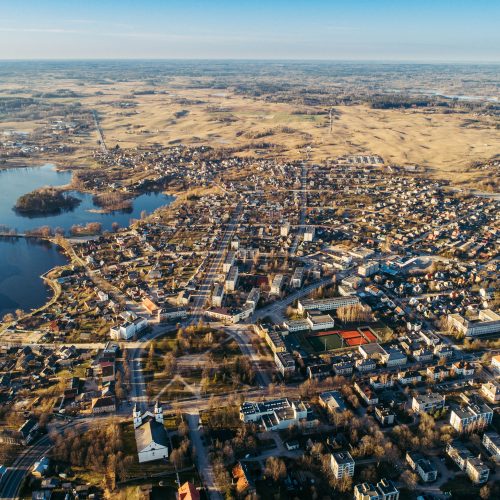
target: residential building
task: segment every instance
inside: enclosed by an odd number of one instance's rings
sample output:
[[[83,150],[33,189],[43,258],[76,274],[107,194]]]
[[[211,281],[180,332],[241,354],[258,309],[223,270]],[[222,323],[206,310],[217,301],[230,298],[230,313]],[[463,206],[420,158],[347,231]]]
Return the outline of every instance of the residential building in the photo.
[[[482,442],[484,446],[488,451],[496,460],[500,460],[500,435],[496,432],[486,432],[484,433]]]
[[[115,340],[128,340],[142,331],[148,326],[148,321],[144,318],[138,317],[132,321],[125,322],[118,326],[112,327],[110,331],[111,338]]]
[[[327,391],[319,394],[319,401],[320,405],[327,409],[331,412],[341,412],[347,409],[345,402],[341,395],[339,391]]]
[[[446,449],[447,453],[460,469],[466,472],[472,482],[476,484],[481,484],[487,482],[490,470],[480,458],[475,456],[460,442],[455,441],[448,444]]]
[[[375,418],[379,421],[381,425],[386,426],[394,424],[395,416],[393,409],[389,406],[384,404],[377,404],[375,407]]]
[[[398,380],[401,385],[407,385],[414,384],[419,382],[423,379],[422,378],[421,374],[417,371],[408,371],[404,372],[399,372],[397,376]]]
[[[91,408],[92,414],[114,413],[116,410],[116,402],[114,396],[103,396],[92,399]]]
[[[425,394],[414,396],[412,400],[412,410],[416,413],[424,412],[427,413],[432,412],[443,409],[445,406],[445,396],[437,393],[431,393],[429,394]]]
[[[454,329],[468,337],[473,337],[487,334],[491,334],[500,332],[500,315],[489,309],[484,310],[480,310],[476,319],[468,320],[459,314],[450,314],[448,317],[450,328]]]
[[[301,288],[303,281],[304,277],[305,269],[304,267],[297,267],[294,271],[294,272],[291,279],[291,286],[294,288]]]
[[[233,265],[229,270],[226,277],[225,284],[225,289],[228,291],[234,291],[236,288],[237,281],[238,279],[238,275],[239,271],[237,266]]]
[[[359,304],[359,298],[355,296],[347,296],[343,297],[338,297],[322,299],[300,299],[298,302],[298,309],[300,313],[306,310],[311,310],[328,311],[335,310],[341,307]]]
[[[378,272],[379,270],[379,262],[372,260],[365,262],[358,267],[358,274],[361,276],[365,277],[369,277]]]
[[[364,400],[367,405],[376,405],[378,402],[378,397],[376,393],[369,384],[364,383],[355,381],[354,383],[354,387],[360,397]]]
[[[305,242],[312,242],[314,238],[315,234],[315,227],[313,226],[308,226],[304,229],[303,240]]]
[[[354,490],[354,500],[399,500],[399,491],[391,481],[386,479],[383,479],[375,485],[368,483],[363,483],[355,485]]]
[[[494,381],[493,381],[482,384],[480,392],[485,399],[492,403],[496,403],[500,401],[500,384]]]
[[[412,469],[418,473],[423,482],[431,482],[437,480],[437,469],[433,463],[428,459],[419,453],[413,452],[406,452],[406,460]]]
[[[450,415],[450,424],[458,433],[466,433],[484,429],[492,422],[493,416],[493,410],[488,405],[480,403],[474,403],[461,408],[457,407],[453,408]]]
[[[280,295],[283,287],[285,278],[284,275],[280,274],[276,274],[272,281],[270,289],[270,294],[275,295]]]
[[[223,264],[223,271],[224,273],[228,273],[233,265],[234,264],[236,255],[234,251],[229,251],[227,254]]]
[[[309,409],[302,401],[291,401],[286,397],[281,399],[271,400],[263,402],[244,402],[240,407],[240,418],[244,423],[253,422],[257,422],[263,425],[266,430],[279,430],[288,428],[292,425],[296,425],[301,421],[307,419]]]
[[[277,351],[274,355],[274,359],[278,370],[284,378],[291,376],[295,371],[295,361],[293,357],[289,352],[285,351]]]
[[[330,464],[333,474],[336,479],[341,479],[344,477],[353,477],[354,473],[355,463],[349,452],[345,451],[331,454],[330,460]]]
[[[193,484],[189,482],[185,482],[185,483],[181,485],[178,489],[178,493],[177,494],[178,500],[200,500],[200,493]]]
[[[213,290],[212,295],[212,306],[215,307],[222,307],[222,303],[224,295],[224,288],[221,284],[217,283],[216,283]]]

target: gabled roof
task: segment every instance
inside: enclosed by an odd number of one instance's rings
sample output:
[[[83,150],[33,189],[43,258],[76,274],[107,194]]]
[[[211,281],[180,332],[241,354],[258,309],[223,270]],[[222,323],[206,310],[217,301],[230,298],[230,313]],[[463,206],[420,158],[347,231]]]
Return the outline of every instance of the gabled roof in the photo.
[[[153,442],[156,444],[167,447],[168,443],[168,438],[164,426],[154,420],[148,420],[135,430],[135,435],[138,453],[140,452],[149,446]]]

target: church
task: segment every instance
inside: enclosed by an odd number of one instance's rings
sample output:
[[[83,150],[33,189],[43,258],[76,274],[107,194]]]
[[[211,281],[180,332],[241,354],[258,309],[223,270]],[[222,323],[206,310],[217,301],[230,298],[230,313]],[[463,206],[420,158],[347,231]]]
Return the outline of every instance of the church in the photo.
[[[139,462],[141,463],[168,458],[168,438],[163,421],[163,411],[161,406],[156,402],[153,413],[149,411],[142,413],[137,409],[137,405],[134,406],[133,413],[133,422]]]

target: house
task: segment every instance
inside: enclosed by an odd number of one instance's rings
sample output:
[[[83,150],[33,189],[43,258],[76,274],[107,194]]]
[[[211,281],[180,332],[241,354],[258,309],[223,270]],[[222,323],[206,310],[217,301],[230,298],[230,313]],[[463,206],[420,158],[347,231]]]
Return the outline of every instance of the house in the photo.
[[[500,384],[494,381],[482,384],[480,392],[483,397],[492,403],[496,403],[500,401]]]
[[[406,460],[412,469],[418,473],[423,482],[431,482],[437,480],[437,469],[431,461],[420,454],[415,452],[406,452]]]
[[[236,491],[239,496],[246,496],[255,494],[256,490],[255,484],[250,475],[247,464],[239,462],[232,468],[232,474],[236,487]]]
[[[414,396],[412,400],[412,410],[416,413],[424,412],[425,413],[433,412],[437,410],[442,410],[445,406],[445,396],[437,393],[428,393],[430,394],[425,394]]]
[[[177,496],[178,500],[200,500],[200,493],[193,484],[189,482],[186,482],[178,488]]]
[[[33,418],[28,418],[22,425],[18,430],[21,442],[25,445],[29,444],[35,439],[39,425],[37,420]]]
[[[161,459],[168,458],[168,438],[163,421],[163,411],[160,405],[156,402],[153,413],[147,411],[142,414],[135,405],[133,412],[133,422],[139,462],[142,463]]]
[[[465,361],[461,360],[453,363],[451,369],[454,375],[457,376],[469,376],[473,375],[475,370],[473,365]]]
[[[421,381],[422,377],[418,371],[408,371],[404,372],[399,372],[397,376],[398,380],[401,385],[406,385],[415,384]]]
[[[482,430],[488,426],[493,420],[493,410],[488,405],[477,402],[461,408],[457,407],[453,408],[450,415],[450,424],[458,433],[466,433],[474,431]]]
[[[108,413],[114,413],[116,410],[116,404],[114,396],[106,396],[102,397],[93,398],[91,404],[91,411],[93,415]]]
[[[431,380],[440,381],[450,376],[450,371],[447,367],[440,365],[436,365],[438,366],[432,366],[427,368],[426,373],[427,375]]]
[[[500,372],[500,355],[496,355],[492,357],[491,362],[491,366],[495,373],[499,374]]]
[[[36,477],[41,477],[45,475],[49,469],[50,463],[50,459],[47,457],[42,457],[42,458],[34,463],[32,470],[32,474]]]
[[[354,460],[350,454],[346,451],[331,454],[330,459],[330,466],[334,476],[337,479],[341,479],[344,477],[353,477],[354,473],[355,464]]]
[[[386,373],[382,373],[382,374],[370,376],[369,381],[370,385],[376,390],[388,388],[393,387],[394,383],[394,379],[390,375]]]

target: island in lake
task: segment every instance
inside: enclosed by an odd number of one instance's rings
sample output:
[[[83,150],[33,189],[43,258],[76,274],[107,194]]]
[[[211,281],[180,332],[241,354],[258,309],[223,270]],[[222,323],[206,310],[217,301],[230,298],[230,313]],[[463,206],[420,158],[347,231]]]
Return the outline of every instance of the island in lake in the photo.
[[[52,187],[42,187],[19,197],[13,209],[21,215],[34,216],[40,216],[58,214],[62,212],[72,210],[80,204],[81,200]]]

